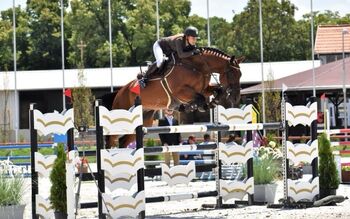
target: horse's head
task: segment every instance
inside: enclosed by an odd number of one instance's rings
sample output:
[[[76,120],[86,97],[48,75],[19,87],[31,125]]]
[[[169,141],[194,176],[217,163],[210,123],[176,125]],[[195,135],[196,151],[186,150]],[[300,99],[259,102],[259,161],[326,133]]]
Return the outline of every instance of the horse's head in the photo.
[[[239,64],[244,61],[245,57],[241,57],[237,59],[233,56],[230,59],[229,64],[227,64],[226,69],[223,74],[222,77],[221,83],[223,83],[223,86],[226,87],[225,91],[226,93],[225,98],[231,103],[231,107],[237,106],[239,104],[240,98],[240,81],[241,73]]]
[[[201,48],[202,54],[202,58],[206,61],[208,70],[211,73],[215,72],[220,74],[220,84],[224,90],[224,94],[220,97],[220,102],[224,102],[229,103],[230,106],[237,106],[239,102],[240,98],[240,81],[241,73],[239,64],[244,61],[244,56],[237,59],[233,56],[230,56],[221,51],[217,49],[205,47]]]

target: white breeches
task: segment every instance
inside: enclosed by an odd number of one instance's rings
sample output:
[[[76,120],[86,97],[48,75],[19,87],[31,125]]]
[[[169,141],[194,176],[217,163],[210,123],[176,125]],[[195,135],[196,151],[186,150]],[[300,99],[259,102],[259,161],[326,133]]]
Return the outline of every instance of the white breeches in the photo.
[[[156,59],[156,64],[158,68],[160,67],[164,59],[164,56],[163,51],[160,46],[158,42],[159,41],[156,41],[153,46],[153,49],[154,55]]]

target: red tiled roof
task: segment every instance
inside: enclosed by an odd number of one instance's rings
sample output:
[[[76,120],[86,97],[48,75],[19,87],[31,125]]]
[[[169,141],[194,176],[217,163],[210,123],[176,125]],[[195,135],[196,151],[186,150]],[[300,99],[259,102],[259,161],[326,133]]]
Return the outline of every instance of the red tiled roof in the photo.
[[[315,71],[315,85],[316,89],[328,90],[333,89],[341,89],[343,84],[343,60],[340,60],[326,64],[314,69]],[[274,86],[271,90],[281,90],[283,83],[287,86],[289,91],[294,90],[294,91],[301,90],[313,90],[313,73],[312,69],[292,75],[274,81]],[[241,94],[261,93],[262,88],[261,84],[241,90]],[[350,58],[345,58],[346,86],[349,90],[350,80]]]
[[[345,24],[343,25],[322,25],[318,26],[315,43],[315,54],[323,54],[342,53],[342,33],[343,29],[347,29],[349,33],[344,35],[344,51],[348,53],[349,51],[350,53],[350,24]]]

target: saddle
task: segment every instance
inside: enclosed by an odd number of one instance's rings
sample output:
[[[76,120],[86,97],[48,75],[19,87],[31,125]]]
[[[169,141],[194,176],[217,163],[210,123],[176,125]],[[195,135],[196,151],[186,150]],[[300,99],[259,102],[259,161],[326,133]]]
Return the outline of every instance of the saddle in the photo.
[[[147,86],[146,85],[150,79],[160,79],[164,77],[172,68],[175,64],[175,59],[173,55],[172,58],[168,60],[165,60],[159,68],[157,67],[156,62],[151,63],[153,64],[148,65],[148,68],[146,72],[138,74],[137,77],[142,88],[144,88]]]

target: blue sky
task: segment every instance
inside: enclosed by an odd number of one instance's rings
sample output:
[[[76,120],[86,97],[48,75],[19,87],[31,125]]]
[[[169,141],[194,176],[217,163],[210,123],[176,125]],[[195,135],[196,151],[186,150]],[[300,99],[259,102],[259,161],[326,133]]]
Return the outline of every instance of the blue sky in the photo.
[[[210,16],[214,16],[226,18],[225,19],[230,22],[233,16],[233,11],[236,13],[240,13],[244,8],[247,4],[248,0],[209,0]],[[328,10],[335,11],[339,11],[341,15],[345,15],[346,13],[350,13],[350,0],[313,0],[313,7],[314,11],[323,11]],[[198,14],[199,16],[206,17],[207,15],[207,0],[191,0],[192,4],[192,10],[191,14]],[[291,0],[292,3],[296,5],[299,10],[296,13],[296,19],[301,19],[302,15],[310,11],[310,0]],[[8,8],[12,7],[13,1],[11,0],[0,0],[0,11]],[[15,0],[17,6],[19,3],[23,6],[26,4],[26,0]]]

